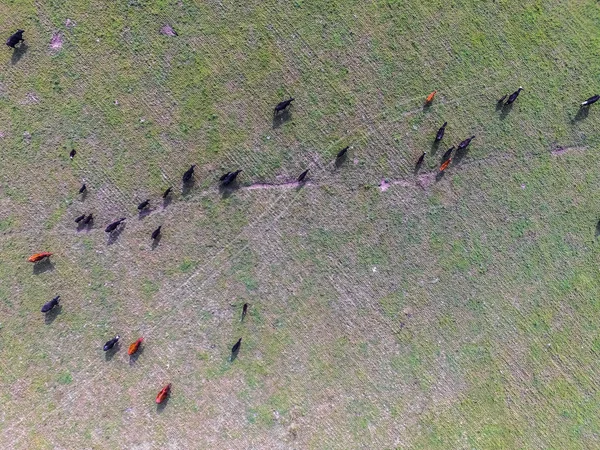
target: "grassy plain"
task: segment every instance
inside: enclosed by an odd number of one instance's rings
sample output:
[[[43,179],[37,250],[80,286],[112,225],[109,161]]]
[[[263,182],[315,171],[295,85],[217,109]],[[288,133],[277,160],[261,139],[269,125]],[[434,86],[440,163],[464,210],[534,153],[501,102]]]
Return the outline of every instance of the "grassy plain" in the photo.
[[[0,280],[0,440],[2,448],[137,449],[164,448],[430,449],[595,448],[600,446],[599,244],[597,239],[600,133],[600,110],[579,111],[578,103],[600,90],[600,9],[596,1],[302,1],[4,1],[0,3],[0,28],[6,37],[17,28],[25,28],[26,50],[0,52]],[[434,176],[444,149],[475,133],[469,153],[440,179]],[[242,167],[238,190],[224,196],[215,186],[219,174]],[[273,124],[272,107],[290,94],[296,98],[287,121]],[[510,111],[496,110],[496,99],[520,86],[526,88]],[[25,258],[37,251],[53,251],[52,265],[34,271]],[[38,308],[59,293],[63,309],[45,322]],[[102,354],[101,345],[116,333],[122,335],[123,347],[112,358]],[[165,409],[157,409],[153,399],[164,383],[173,382],[173,393]],[[194,187],[183,195],[179,177],[193,163],[198,164]],[[109,242],[103,228],[118,217],[128,217],[124,231]],[[91,231],[77,231],[73,218],[91,211],[97,219]],[[143,353],[131,363],[125,347],[142,335],[146,338]],[[285,184],[309,166],[309,182],[302,189]],[[431,147],[438,126],[450,122],[441,148]],[[135,205],[150,197],[154,211],[139,219]],[[172,203],[164,207],[159,196],[169,184],[177,187]],[[240,336],[244,339],[238,359],[230,364],[228,351]],[[351,145],[348,159],[338,168],[333,157],[344,145]],[[154,249],[148,235],[161,223],[164,237]],[[423,109],[423,99],[433,89],[440,91],[431,107]],[[412,164],[424,150],[429,154],[417,175]],[[246,323],[238,322],[243,302],[251,304]],[[178,37],[158,33],[165,23],[174,26]],[[90,191],[84,199],[75,194],[84,179]],[[54,34],[60,33],[61,48],[49,47]]]

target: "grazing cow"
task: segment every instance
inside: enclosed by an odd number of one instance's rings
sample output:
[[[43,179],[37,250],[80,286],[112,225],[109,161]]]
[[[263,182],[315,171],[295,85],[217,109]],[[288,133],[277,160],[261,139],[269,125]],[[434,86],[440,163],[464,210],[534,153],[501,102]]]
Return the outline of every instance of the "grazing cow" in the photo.
[[[349,146],[346,146],[346,147],[339,151],[336,157],[337,158],[341,158],[346,154],[349,149]]]
[[[74,149],[72,150],[71,151],[69,155],[71,160],[72,159],[73,159],[76,154],[77,153],[75,149]]]
[[[592,104],[600,100],[600,95],[597,94],[589,98],[585,101],[581,103],[581,106],[587,106]]]
[[[455,146],[452,146],[445,152],[442,159],[445,160],[451,156],[452,152],[455,148]]]
[[[183,182],[186,183],[190,181],[193,175],[195,166],[197,165],[193,164],[184,174],[182,178]]]
[[[84,219],[86,215],[84,214],[80,216],[75,219],[75,222],[78,223]]]
[[[220,179],[222,183],[223,186],[226,186],[232,183],[236,178],[242,170],[238,170],[234,172],[229,172],[223,175]]]
[[[14,47],[20,42],[24,42],[23,36],[24,30],[18,29],[14,34],[10,36],[6,42],[6,45],[12,48],[16,48]]]
[[[160,235],[162,226],[159,226],[157,229],[152,232],[151,237],[154,241]]]
[[[120,337],[119,335],[116,335],[114,338],[106,342],[103,348],[104,351],[107,351],[113,348],[118,341],[119,341]]]
[[[93,214],[88,214],[90,215],[86,217],[83,223],[86,225],[90,223],[92,220],[93,222]]]
[[[244,303],[242,311],[241,320],[242,323],[247,313],[248,305],[248,303]]]
[[[458,146],[457,151],[459,151],[467,148],[469,145],[473,138],[475,138],[475,135],[474,135],[469,138],[462,141]]]
[[[130,356],[136,353],[139,349],[141,343],[142,343],[144,339],[145,338],[141,337],[140,338],[130,345],[128,349],[128,355]]]
[[[87,188],[85,183],[84,183],[79,190],[79,194],[81,194],[86,191]]]
[[[156,398],[156,402],[157,404],[161,404],[169,395],[171,390],[171,382],[161,389]]]
[[[240,338],[232,348],[231,353],[232,351],[232,355],[237,353],[239,350],[241,346],[242,338]]]
[[[500,104],[502,104],[506,98],[507,98],[508,94],[505,94],[504,96],[499,99],[498,99],[497,103]]]
[[[416,167],[419,167],[423,162],[426,155],[426,152],[423,152],[421,156],[418,159],[416,163]]]
[[[42,253],[37,253],[29,257],[28,260],[30,262],[34,262],[32,263],[38,262],[53,255],[53,253],[47,252],[40,252]]]
[[[301,173],[297,179],[297,183],[298,182],[300,183],[304,181],[309,171],[309,169],[307,169]]]
[[[450,158],[444,162],[440,167],[439,171],[441,172],[445,171],[451,162],[452,160],[452,158]]]
[[[436,135],[435,141],[441,141],[444,135],[446,126],[447,126],[447,122],[443,122],[445,123],[439,129]]]
[[[431,103],[434,99],[437,92],[437,90],[432,91],[427,97],[425,102],[426,104],[426,105]]]
[[[141,211],[149,205],[149,201],[148,199],[140,203],[137,207],[137,209]]]
[[[43,305],[41,309],[41,312],[46,313],[53,309],[55,306],[59,305],[60,294],[54,298],[48,302]]]
[[[274,110],[274,114],[276,114],[281,111],[285,110],[291,103],[291,102],[295,100],[293,97],[291,97],[287,100],[282,101],[275,106]]]
[[[514,92],[509,96],[507,102],[506,100],[506,105],[510,105],[511,104],[516,100],[520,93],[523,89],[522,87],[519,87],[517,91]]]
[[[172,187],[168,187],[170,188],[167,188],[164,192],[162,196],[163,199],[166,199],[169,194],[171,193],[172,189]]]
[[[106,227],[105,232],[109,233],[115,230],[126,218],[122,218],[110,224]]]

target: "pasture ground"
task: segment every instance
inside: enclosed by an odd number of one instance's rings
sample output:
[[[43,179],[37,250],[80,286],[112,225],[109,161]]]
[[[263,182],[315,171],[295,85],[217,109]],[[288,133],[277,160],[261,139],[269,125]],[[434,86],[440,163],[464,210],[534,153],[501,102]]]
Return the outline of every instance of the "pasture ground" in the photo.
[[[10,449],[149,449],[154,448],[259,449],[424,449],[599,448],[600,382],[598,197],[600,108],[579,111],[577,104],[600,90],[600,9],[594,0],[454,1],[154,1],[5,1],[0,3],[0,27],[4,39],[17,28],[25,28],[26,48],[0,51],[0,324],[0,443]],[[444,149],[475,133],[469,153],[437,180],[435,174]],[[221,172],[242,168],[237,191],[222,193],[215,186]],[[290,94],[296,98],[287,119],[273,124],[272,107]],[[495,110],[496,99],[520,86],[526,88],[511,110]],[[33,269],[26,257],[37,251],[54,251],[53,263]],[[165,408],[157,409],[153,399],[164,383],[173,382],[173,393]],[[103,227],[120,216],[128,219],[117,239],[108,240]],[[40,306],[59,293],[63,308],[45,321]],[[194,186],[182,194],[180,176],[193,163],[198,164]],[[127,344],[144,335],[144,352],[133,362],[126,355]],[[73,218],[92,211],[96,220],[92,229],[77,231]],[[100,347],[117,332],[122,336],[121,350],[106,356]],[[431,147],[436,130],[445,121],[450,122],[441,148]],[[159,196],[168,185],[176,186],[173,202],[163,207]],[[307,166],[312,171],[304,188],[289,184]],[[229,350],[240,336],[244,340],[237,360],[228,363]],[[152,213],[138,218],[136,204],[151,198]],[[333,157],[345,145],[351,146],[347,160],[338,168]],[[148,235],[162,223],[163,239],[153,249]],[[435,88],[439,93],[430,108],[422,108],[424,97]],[[412,164],[424,150],[429,154],[417,175]],[[238,321],[243,302],[251,304],[245,324]],[[84,179],[90,191],[84,199],[75,194]],[[171,25],[179,36],[159,34],[164,25]]]

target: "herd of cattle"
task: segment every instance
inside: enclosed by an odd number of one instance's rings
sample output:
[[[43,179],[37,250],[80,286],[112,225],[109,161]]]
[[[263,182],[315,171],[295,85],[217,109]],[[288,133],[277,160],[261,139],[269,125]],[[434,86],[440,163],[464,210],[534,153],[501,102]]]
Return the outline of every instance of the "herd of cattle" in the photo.
[[[457,147],[452,146],[443,154],[439,172],[445,172],[452,160],[452,153],[457,153],[466,150],[475,136],[475,134],[459,143]],[[6,45],[15,49],[19,43],[24,42],[23,34],[24,30],[19,29],[7,39]],[[516,91],[509,95],[507,94],[498,100],[498,107],[510,105],[516,100],[523,88],[519,87]],[[242,170],[224,173],[219,179],[221,186],[226,187],[233,183]],[[286,110],[295,99],[291,96],[289,99],[282,101],[276,105],[273,112],[275,116]],[[161,389],[156,398],[156,403],[160,404],[168,397],[171,391],[171,382]],[[48,313],[55,307],[59,305],[60,294],[42,306],[41,312]],[[83,214],[74,219],[77,224],[91,225],[94,219],[91,213],[89,215]],[[105,233],[113,233],[127,218],[121,218],[105,226]],[[31,256],[28,260],[33,263],[37,263],[53,255],[49,252],[41,252]],[[144,338],[140,337],[128,347],[128,355],[132,356],[139,350]],[[104,352],[110,351],[118,345],[120,336],[116,335],[115,337],[107,341],[103,347]],[[183,173],[182,181],[185,185],[193,179],[195,164]],[[241,337],[231,349],[231,362],[235,359],[241,347]],[[437,131],[434,141],[439,142],[444,138],[447,121]],[[586,107],[600,100],[600,95],[595,95],[581,103],[581,108]],[[150,206],[150,200],[148,199],[140,203],[136,208],[141,212]],[[155,241],[160,237],[162,225],[151,233],[151,239]],[[426,107],[433,102],[437,91],[434,91],[426,97],[425,103]],[[305,169],[297,178],[297,183],[304,183],[309,170]],[[342,159],[350,147],[346,146],[337,153],[336,158]],[[425,159],[426,152],[423,152],[416,162],[417,171]],[[166,199],[171,195],[173,187],[171,186],[164,191],[161,198]],[[247,313],[248,306],[246,302],[242,307],[241,321],[243,321]],[[80,195],[87,191],[87,187],[84,183],[79,190]],[[71,150],[69,156],[72,160],[76,154],[76,150]]]

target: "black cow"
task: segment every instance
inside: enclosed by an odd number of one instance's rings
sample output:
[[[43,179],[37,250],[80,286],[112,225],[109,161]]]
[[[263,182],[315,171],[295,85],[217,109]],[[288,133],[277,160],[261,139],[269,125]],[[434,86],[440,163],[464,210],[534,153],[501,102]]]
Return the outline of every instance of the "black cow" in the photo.
[[[297,183],[298,182],[300,183],[304,181],[309,171],[309,169],[307,169],[301,173],[297,179]]]
[[[247,313],[248,305],[248,303],[244,303],[242,311],[241,320],[242,323]]]
[[[234,172],[228,172],[220,177],[220,181],[221,181],[223,186],[226,186],[232,183],[236,178],[242,170],[238,170]]]
[[[585,101],[581,103],[581,106],[587,106],[592,104],[600,100],[600,95],[597,94],[589,98]]]
[[[193,164],[184,174],[182,178],[183,182],[186,183],[190,181],[193,175],[195,166],[197,165]]]
[[[75,149],[74,149],[72,150],[71,151],[69,155],[71,160],[72,159],[73,159],[76,154],[77,153]]]
[[[442,159],[445,160],[449,158],[451,156],[452,152],[455,148],[455,146],[452,146],[445,152]]]
[[[24,30],[18,29],[14,34],[10,36],[6,42],[6,45],[12,48],[16,48],[14,47],[20,42],[24,42],[23,36]]]
[[[458,146],[457,151],[459,151],[467,148],[469,145],[473,138],[475,138],[475,135],[474,135],[469,138],[462,141]]]
[[[110,224],[106,227],[105,232],[109,233],[115,230],[126,218],[122,218]]]
[[[276,114],[281,111],[285,110],[291,103],[291,102],[295,100],[295,99],[291,97],[287,100],[285,100],[277,104],[274,109],[274,114]]]
[[[154,241],[159,236],[161,232],[161,227],[163,226],[159,226],[157,229],[152,232],[151,237]]]
[[[149,205],[149,200],[146,200],[142,202],[137,206],[137,209],[141,211]]]
[[[167,195],[168,197],[172,190],[172,187],[168,187],[170,188],[167,188],[164,192],[162,196],[163,199],[166,199]]]
[[[78,223],[84,219],[86,215],[84,214],[80,216],[75,219],[75,222]]]
[[[439,129],[436,135],[435,141],[441,141],[444,135],[445,131],[445,127],[447,126],[447,122],[443,122],[445,123]]]
[[[509,97],[506,103],[506,105],[510,105],[511,104],[516,100],[520,93],[523,89],[522,87],[519,87],[517,91],[513,92]]]
[[[242,338],[240,338],[234,345],[231,350],[232,354],[233,355],[234,355],[239,352],[239,350],[241,346]]]
[[[85,192],[87,188],[85,183],[84,183],[79,190],[79,192],[80,194],[84,192],[84,190]]]
[[[421,156],[418,159],[416,163],[416,167],[420,166],[423,162],[426,155],[426,152],[423,152]]]
[[[118,341],[119,341],[120,337],[119,335],[116,335],[114,338],[106,342],[103,348],[104,351],[107,351],[113,348]]]
[[[349,150],[349,146],[346,146],[346,147],[339,151],[336,157],[338,158],[342,158],[347,152]]]
[[[93,222],[93,214],[89,214],[89,216],[87,216],[83,222],[85,225],[89,224],[92,220]]]
[[[53,309],[55,306],[59,305],[60,294],[54,298],[48,302],[43,305],[41,309],[41,312],[46,313]]]

